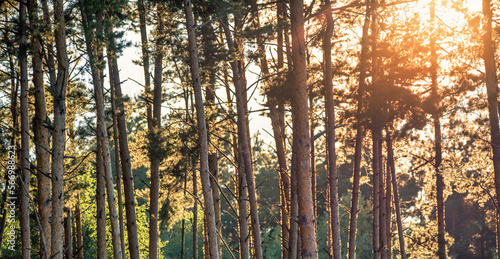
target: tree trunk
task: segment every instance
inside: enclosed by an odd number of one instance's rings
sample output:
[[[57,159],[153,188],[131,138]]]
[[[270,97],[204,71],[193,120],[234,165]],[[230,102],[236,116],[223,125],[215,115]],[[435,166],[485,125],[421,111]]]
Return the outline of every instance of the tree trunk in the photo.
[[[84,258],[83,241],[82,230],[81,219],[80,200],[80,194],[78,194],[78,199],[75,210],[75,215],[76,235],[76,239],[77,259],[82,259]]]
[[[124,229],[123,208],[122,182],[122,178],[120,162],[120,154],[118,140],[117,117],[116,109],[115,96],[115,90],[116,86],[112,75],[109,79],[110,83],[111,113],[113,126],[113,139],[114,149],[115,163],[116,185],[118,200],[118,210],[120,237],[120,241],[122,253],[122,259],[125,259],[126,255],[125,248]],[[108,66],[109,72],[113,70],[111,63],[108,62]]]
[[[52,165],[51,171],[52,181],[52,196],[51,243],[51,251],[53,259],[62,259],[64,253],[63,240],[63,217],[64,195],[64,180],[63,176],[64,170],[65,130],[65,123],[66,111],[65,102],[69,68],[69,64],[66,49],[66,45],[65,22],[63,10],[63,0],[54,0],[55,31],[56,55],[58,67],[56,82],[52,90],[54,103],[53,108],[54,112],[53,123]]]
[[[164,26],[165,8],[163,4],[157,3],[157,10],[158,18],[157,31],[158,35],[156,39],[155,49],[154,80],[153,113],[153,118],[148,118],[148,121],[152,122],[148,124],[150,135],[150,145],[156,146],[155,142],[161,141],[160,135],[161,121],[161,104],[163,61],[164,51],[163,46],[165,37],[163,36],[164,30]],[[150,164],[151,168],[150,175],[151,179],[150,184],[150,216],[149,239],[149,258],[154,259],[158,258],[158,221],[159,199],[159,184],[160,180],[159,173],[159,168],[161,160],[161,156],[159,154],[162,150],[154,150],[150,146]]]
[[[255,190],[252,161],[251,154],[250,139],[247,122],[247,110],[246,105],[247,99],[245,96],[245,86],[243,83],[243,72],[238,65],[237,61],[230,62],[233,74],[233,83],[235,87],[236,102],[236,106],[238,121],[237,119],[238,142],[238,151],[241,159],[240,164],[244,166],[244,171],[246,178],[246,184],[250,206],[251,222],[252,233],[255,251],[254,258],[262,258],[262,252],[260,230],[260,224],[258,212],[257,200]],[[236,51],[237,47],[233,41],[227,23],[224,27],[228,48],[233,51]]]
[[[296,136],[297,132],[292,130],[292,146],[291,169],[291,186],[290,215],[290,226],[289,249],[289,258],[294,259],[298,258],[298,254],[299,224],[298,218],[299,214],[297,191],[297,156],[295,152],[298,140]],[[292,106],[292,124],[296,123],[295,122],[295,117],[294,106]]]
[[[193,198],[194,196],[193,202],[194,200],[193,209],[193,259],[198,259],[198,199],[197,175],[196,170],[193,170]]]
[[[145,90],[145,94],[147,117],[147,121],[148,129],[152,129],[152,122],[153,118],[152,113],[151,98],[152,98],[150,82],[149,61],[149,52],[147,31],[146,24],[146,13],[144,4],[144,0],[137,0],[138,7],[139,19],[139,25],[141,37],[142,60],[143,64],[145,82],[144,86]]]
[[[392,187],[394,195],[394,200],[396,216],[396,220],[398,228],[398,233],[400,248],[401,259],[406,259],[406,255],[405,248],[403,231],[401,214],[400,211],[400,207],[398,189],[395,171],[395,166],[393,150],[391,137],[390,132],[387,132],[387,137],[386,141],[387,145],[387,152],[388,168],[392,176]]]
[[[195,96],[198,129],[200,150],[200,170],[205,207],[205,214],[207,218],[207,226],[209,238],[209,250],[210,258],[220,258],[218,245],[217,234],[214,211],[214,206],[211,187],[210,184],[210,175],[208,165],[208,142],[205,116],[204,112],[203,99],[199,71],[198,54],[191,2],[189,0],[185,0],[184,3],[186,18],[186,23],[188,34],[190,65]]]
[[[333,259],[341,259],[339,207],[338,182],[336,163],[336,154],[335,145],[336,141],[335,136],[335,108],[333,88],[332,67],[331,51],[332,47],[331,40],[333,35],[334,23],[331,9],[329,9],[325,14],[327,22],[323,41],[324,63],[324,82],[326,91],[325,98],[326,105],[325,110],[326,118],[327,142],[328,172],[330,205],[330,218],[332,245]],[[330,4],[330,0],[325,0],[326,5]]]
[[[315,228],[314,208],[312,202],[311,178],[310,171],[311,167],[310,162],[310,138],[309,133],[308,102],[307,81],[306,52],[304,29],[303,4],[303,0],[292,0],[290,3],[290,13],[292,36],[292,53],[294,77],[295,82],[292,101],[293,111],[295,114],[295,119],[293,125],[294,137],[297,141],[293,151],[296,155],[296,169],[295,173],[297,178],[297,196],[299,211],[299,219],[301,247],[302,258],[318,258]]]
[[[97,141],[96,162],[96,172],[95,170],[96,178],[96,196],[97,216],[96,214],[97,225],[96,229],[97,235],[97,258],[102,259],[107,258],[106,245],[106,222],[105,199],[105,188],[104,169],[104,165],[102,157],[102,143],[99,141]]]
[[[66,215],[66,216],[64,220],[65,238],[65,255],[66,259],[72,259],[73,257],[73,245],[72,230],[72,226],[71,213],[69,209],[65,207]]]
[[[30,212],[29,208],[30,198],[29,194],[30,184],[30,173],[29,150],[29,126],[28,103],[28,78],[27,55],[27,26],[26,22],[27,18],[27,4],[26,0],[22,0],[19,4],[19,59],[20,81],[20,87],[21,91],[20,98],[21,124],[21,151],[20,160],[21,172],[19,189],[20,187],[20,209],[21,213],[20,217],[21,239],[22,246],[21,249],[21,255],[23,259],[28,259],[31,255],[30,228]]]
[[[99,9],[96,14],[97,22],[97,26],[93,34],[90,30],[90,25],[87,19],[87,14],[90,10],[85,10],[85,3],[81,3],[82,22],[84,27],[85,40],[90,63],[94,89],[97,123],[97,141],[100,145],[100,151],[102,166],[102,171],[98,172],[104,177],[105,183],[105,187],[103,187],[103,196],[106,187],[108,202],[111,226],[113,253],[114,258],[122,258],[120,232],[116,204],[111,166],[111,161],[109,151],[109,141],[106,124],[106,120],[104,106],[104,96],[102,76],[103,72],[99,65],[103,63],[102,52],[102,43],[98,38],[106,29],[106,34],[110,34],[111,29],[103,26],[103,16]],[[112,65],[116,62],[116,57],[110,43],[114,39],[108,39],[108,44],[107,55],[109,63]],[[114,76],[115,72],[114,66],[112,70],[113,82],[116,83],[120,81]],[[104,218],[106,218],[104,209]]]
[[[379,223],[380,229],[380,251],[382,259],[388,259],[387,246],[387,232],[386,223],[387,219],[386,210],[385,181],[383,166],[383,158],[382,133],[381,129],[377,132],[379,132],[378,145],[379,145],[378,162],[379,170],[378,168],[379,182],[379,201],[380,225]]]
[[[379,152],[380,152],[378,143],[379,135],[376,131],[372,131],[373,156],[372,158],[373,180],[373,241],[373,246],[374,258],[381,258],[380,249],[380,215],[379,210],[380,200],[378,195],[380,186],[379,183],[379,165],[378,167],[379,159]]]
[[[50,155],[48,151],[50,149],[49,138],[50,132],[45,124],[47,117],[45,98],[45,89],[43,76],[42,47],[39,37],[40,23],[38,16],[37,0],[30,0],[28,5],[30,20],[34,33],[32,34],[33,52],[32,65],[33,63],[33,83],[35,90],[35,110],[34,127],[35,149],[37,166],[37,191],[38,211],[40,223],[40,246],[39,257],[42,259],[48,258],[50,254],[50,237],[51,233],[49,220],[51,207],[50,192],[50,178],[48,177],[50,169]]]
[[[438,109],[439,109],[439,98],[437,80],[437,71],[438,67],[436,51],[436,41],[435,36],[431,34],[430,44],[431,54],[431,77],[432,85],[431,94],[433,109],[432,113],[435,137],[434,143],[435,159],[434,164],[436,175],[436,189],[438,228],[438,249],[437,254],[440,259],[445,259],[446,257],[445,225],[444,216],[444,180],[440,170],[442,160],[441,139],[442,141],[441,130],[440,117]],[[430,18],[433,27],[435,24],[435,0],[432,0],[430,8]]]
[[[392,205],[391,207],[392,198],[391,177],[391,173],[389,169],[389,164],[387,159],[386,168],[386,183],[385,194],[386,222],[385,220],[386,228],[386,236],[387,258],[392,258],[392,245],[391,238],[392,236],[391,227]],[[386,130],[386,134],[390,134],[387,132]]]

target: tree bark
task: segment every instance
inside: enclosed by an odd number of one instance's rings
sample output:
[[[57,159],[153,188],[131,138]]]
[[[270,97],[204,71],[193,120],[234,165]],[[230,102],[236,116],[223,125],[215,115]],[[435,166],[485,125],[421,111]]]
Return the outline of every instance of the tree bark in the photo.
[[[296,169],[295,173],[297,178],[297,196],[299,211],[299,219],[301,247],[301,252],[302,258],[318,258],[315,228],[314,208],[312,202],[311,178],[310,171],[311,167],[310,162],[310,145],[308,107],[307,77],[306,54],[303,9],[303,0],[290,0],[290,13],[292,36],[292,49],[293,71],[295,82],[292,100],[293,111],[295,114],[295,120],[293,124],[294,137],[297,141],[292,152],[296,154]]]
[[[48,177],[50,169],[50,155],[48,151],[50,149],[49,138],[50,133],[46,125],[47,115],[45,97],[45,89],[43,75],[43,64],[42,60],[43,54],[40,39],[40,29],[37,4],[37,0],[30,0],[28,5],[30,22],[33,29],[32,39],[33,49],[33,55],[32,59],[33,69],[33,83],[35,90],[35,110],[34,127],[35,149],[37,166],[37,191],[38,211],[40,222],[40,244],[39,257],[42,259],[48,258],[50,254],[50,237],[51,233],[49,220],[51,207],[50,192],[50,178]]]
[[[387,151],[388,169],[392,176],[392,186],[393,192],[397,226],[398,226],[398,233],[400,248],[401,259],[406,259],[405,245],[404,240],[402,221],[400,209],[399,196],[397,183],[395,171],[395,166],[393,150],[391,137],[390,132],[387,132],[386,140],[387,146]]]
[[[29,192],[30,186],[30,173],[29,150],[29,126],[28,103],[28,78],[27,55],[27,9],[27,0],[21,0],[19,3],[19,54],[20,86],[20,101],[21,123],[21,151],[20,160],[21,172],[19,189],[20,187],[20,209],[21,213],[20,217],[21,239],[22,246],[21,249],[21,255],[23,259],[28,259],[31,255],[30,228],[30,212],[29,208],[30,200]]]
[[[326,108],[325,106],[327,137],[327,146],[328,172],[330,205],[330,218],[333,259],[341,259],[340,232],[339,207],[338,184],[338,179],[336,163],[336,153],[335,146],[336,142],[335,135],[335,108],[333,88],[332,67],[331,51],[332,47],[331,40],[333,35],[334,25],[331,8],[325,14],[327,22],[323,41],[324,63],[324,82],[326,91],[325,98]],[[330,1],[326,0],[324,4],[329,5]]]
[[[441,144],[442,140],[441,131],[440,117],[438,109],[439,109],[439,99],[437,77],[437,71],[438,67],[436,49],[436,40],[434,34],[431,34],[430,44],[431,56],[431,79],[432,83],[431,90],[431,94],[433,109],[432,113],[435,137],[434,143],[435,159],[434,164],[436,175],[436,189],[438,228],[438,249],[437,254],[440,259],[445,259],[446,257],[445,225],[444,216],[444,180],[440,170],[442,159],[442,151]],[[430,7],[430,17],[433,28],[435,25],[435,0],[432,0]]]
[[[247,122],[247,109],[246,105],[247,99],[245,96],[245,85],[243,82],[243,72],[238,65],[238,61],[231,61],[230,63],[233,74],[233,83],[235,87],[236,103],[237,116],[238,146],[238,151],[241,159],[240,164],[244,166],[244,171],[246,178],[246,187],[250,205],[251,225],[255,251],[254,258],[262,258],[262,252],[260,230],[260,224],[258,212],[257,198],[256,196],[251,155],[250,139]],[[236,44],[233,41],[227,23],[224,27],[225,34],[228,46],[231,51],[237,50]]]
[[[64,220],[65,238],[65,255],[66,259],[72,259],[73,257],[73,247],[72,228],[72,224],[71,213],[69,209],[65,207],[66,215],[66,216]]]
[[[210,181],[210,175],[208,165],[208,141],[204,108],[203,103],[203,99],[199,71],[198,54],[191,2],[190,0],[184,0],[185,13],[186,17],[186,25],[188,33],[189,52],[192,80],[195,96],[195,101],[199,139],[200,151],[200,170],[205,208],[205,214],[207,218],[207,225],[209,240],[209,250],[210,258],[220,258],[218,245],[217,234],[214,211],[214,206]]]
[[[102,143],[99,141],[97,141],[96,162],[96,169],[95,173],[96,177],[96,202],[97,210],[96,214],[97,226],[97,258],[102,259],[107,258],[106,245],[106,222],[105,199],[105,188],[104,169],[104,165],[102,157]]]
[[[115,90],[116,86],[112,75],[109,79],[110,85],[110,89],[111,113],[113,126],[113,141],[114,147],[115,165],[116,185],[118,201],[118,215],[120,235],[120,241],[122,253],[122,259],[125,259],[126,255],[125,250],[124,227],[123,210],[122,180],[121,168],[120,163],[120,155],[118,139],[117,118],[115,98]],[[113,67],[109,61],[108,63],[108,68],[111,73],[113,71]]]
[[[152,111],[151,100],[152,96],[151,91],[150,77],[149,66],[149,52],[147,31],[146,24],[146,13],[144,4],[144,0],[138,0],[139,25],[141,37],[142,60],[143,64],[145,82],[144,86],[145,90],[145,94],[147,117],[147,121],[148,129],[152,129]]]
[[[158,35],[156,39],[155,49],[154,78],[153,117],[147,120],[152,122],[147,124],[150,134],[150,145],[157,146],[156,142],[160,141],[161,115],[162,74],[163,72],[163,61],[164,51],[163,46],[165,37],[164,36],[164,26],[165,8],[162,3],[158,3],[157,6],[158,22],[156,31]],[[159,257],[158,250],[158,221],[159,199],[159,184],[160,180],[159,173],[160,173],[159,168],[161,160],[160,150],[154,150],[150,146],[150,178],[150,216],[149,239],[149,259],[155,259]]]
[[[52,181],[52,197],[51,246],[52,259],[62,259],[64,254],[63,239],[63,217],[64,195],[64,177],[63,179],[64,167],[65,133],[65,123],[66,111],[65,102],[67,83],[68,79],[69,65],[66,49],[66,45],[65,20],[63,10],[63,0],[54,0],[55,31],[56,57],[58,66],[57,73],[57,78],[54,86],[52,90],[53,95],[53,108],[54,112],[53,123],[52,165],[51,171]]]
[[[102,76],[103,72],[100,66],[103,62],[102,42],[97,38],[106,31],[109,36],[111,30],[108,26],[104,29],[103,20],[103,15],[101,10],[97,10],[96,19],[97,26],[93,33],[90,29],[91,27],[87,18],[87,14],[90,10],[85,9],[85,3],[81,3],[82,22],[84,27],[85,40],[90,63],[94,89],[97,123],[97,141],[100,145],[100,150],[102,169],[101,173],[104,178],[105,184],[103,188],[103,195],[105,195],[104,189],[106,190],[110,216],[112,240],[113,254],[114,258],[122,258],[120,232],[116,204],[116,199],[114,193],[114,187],[109,150],[109,141],[106,124],[106,120],[104,106],[104,96]],[[111,48],[113,39],[108,39],[107,55],[109,63],[113,65],[116,61],[115,51]],[[113,82],[120,82],[114,75],[114,67],[112,70]],[[106,218],[104,209],[104,218]]]
[[[81,219],[80,200],[80,194],[78,194],[78,198],[75,210],[75,214],[76,238],[77,259],[82,259],[84,258],[83,241],[82,230]]]

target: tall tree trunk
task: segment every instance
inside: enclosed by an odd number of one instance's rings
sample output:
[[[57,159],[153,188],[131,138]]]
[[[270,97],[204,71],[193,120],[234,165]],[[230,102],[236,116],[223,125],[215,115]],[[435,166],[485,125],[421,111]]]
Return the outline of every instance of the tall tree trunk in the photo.
[[[150,145],[156,146],[152,143],[160,141],[161,115],[161,103],[163,63],[164,50],[163,47],[165,36],[163,35],[164,31],[165,6],[161,3],[157,3],[157,14],[158,19],[157,30],[158,35],[156,39],[155,49],[154,80],[153,113],[153,118],[147,120],[152,122],[148,124],[150,134]],[[149,258],[154,259],[158,258],[158,221],[159,199],[159,184],[160,180],[159,173],[159,168],[161,160],[160,150],[152,150],[150,146],[150,164],[151,168],[150,175],[151,179],[150,184],[150,216],[149,239]]]
[[[205,207],[205,214],[207,218],[207,226],[209,238],[209,250],[210,258],[220,258],[218,245],[216,224],[215,223],[214,206],[211,187],[210,184],[210,175],[208,165],[208,142],[206,124],[201,85],[199,73],[198,53],[196,41],[196,37],[191,2],[190,0],[185,0],[184,3],[186,19],[186,23],[188,34],[190,65],[193,85],[194,89],[196,106],[200,151],[200,170]]]
[[[102,259],[107,258],[106,245],[106,222],[105,199],[105,187],[104,170],[104,166],[102,156],[102,143],[99,141],[97,141],[96,160],[96,172],[95,170],[96,178],[96,199],[97,213],[96,217],[97,223],[97,258]]]
[[[69,69],[69,65],[66,48],[65,20],[63,10],[63,0],[54,0],[55,31],[56,55],[58,67],[56,82],[52,90],[54,103],[53,108],[54,113],[53,122],[52,166],[51,170],[52,182],[52,196],[51,243],[51,251],[53,259],[62,259],[64,254],[63,239],[63,217],[64,195],[64,180],[63,176],[64,170],[65,130],[65,121],[66,113],[65,100]]]
[[[65,238],[65,255],[66,259],[72,259],[73,257],[73,245],[72,230],[72,226],[71,211],[67,208],[65,208],[65,210],[66,216],[64,220]]]
[[[297,196],[299,211],[299,221],[302,258],[318,258],[315,228],[314,208],[312,202],[311,178],[310,171],[311,167],[310,162],[310,145],[308,107],[307,77],[305,35],[304,29],[303,0],[291,0],[290,5],[290,13],[292,36],[292,53],[294,77],[295,82],[292,101],[293,111],[296,117],[293,125],[294,137],[297,141],[292,152],[296,154],[296,169],[295,173],[297,178]]]
[[[292,130],[292,145],[291,168],[291,182],[290,186],[291,188],[290,211],[290,226],[289,249],[289,258],[294,259],[298,258],[298,254],[299,224],[299,212],[297,192],[297,155],[295,151],[298,144],[298,139],[296,136],[297,132]],[[295,122],[295,117],[294,106],[292,106],[292,124],[296,123]]]
[[[432,85],[431,94],[433,109],[432,115],[433,119],[435,137],[434,142],[435,159],[434,164],[436,175],[436,197],[437,201],[438,235],[438,249],[437,254],[440,259],[446,259],[445,225],[444,216],[444,180],[440,170],[442,160],[441,139],[442,141],[441,130],[440,117],[438,109],[439,109],[439,98],[437,80],[437,71],[438,67],[436,49],[436,40],[434,34],[431,34],[430,44],[431,54],[431,77]],[[435,23],[435,0],[432,0],[430,7],[430,16],[433,27]]]
[[[127,130],[125,118],[126,114],[124,108],[122,92],[118,66],[116,59],[116,53],[113,52],[113,59],[109,61],[111,62],[113,67],[113,79],[115,83],[115,96],[116,104],[118,109],[117,114],[117,122],[120,151],[120,159],[123,175],[123,179],[125,202],[126,223],[127,227],[129,255],[131,259],[139,259],[139,246],[137,230],[137,223],[135,207],[136,206],[134,194],[135,191],[131,166],[130,155],[127,134]]]
[[[82,230],[81,219],[80,200],[80,194],[78,194],[78,199],[76,204],[75,213],[76,239],[77,259],[82,259],[84,258],[83,241]]]
[[[386,180],[385,185],[386,183],[385,192],[385,196],[386,222],[385,220],[386,228],[386,236],[387,258],[392,258],[392,244],[391,240],[392,236],[391,226],[392,206],[391,207],[392,198],[391,177],[391,173],[389,169],[389,163],[387,159],[386,166]],[[385,134],[389,134],[387,130]]]
[[[21,92],[20,96],[21,120],[21,151],[20,160],[21,172],[19,189],[20,187],[20,209],[21,213],[20,217],[21,237],[22,246],[21,249],[21,255],[23,259],[28,259],[31,255],[30,228],[30,212],[29,208],[30,198],[29,194],[30,184],[30,173],[29,150],[29,126],[28,103],[28,78],[27,55],[27,9],[27,4],[26,0],[22,0],[19,4],[19,56],[20,86]]]
[[[194,196],[193,203],[193,254],[193,259],[198,259],[198,199],[197,175],[196,170],[193,170],[193,198]]]
[[[150,77],[149,66],[149,52],[147,31],[146,24],[146,13],[144,4],[144,0],[137,0],[138,7],[139,19],[139,25],[141,37],[142,60],[143,64],[144,75],[145,81],[144,88],[145,86],[145,93],[147,117],[147,121],[148,129],[152,129],[152,122],[153,118],[152,111],[151,100],[152,96],[151,91]]]
[[[379,193],[380,189],[380,146],[381,130],[380,123],[377,118],[372,118],[372,141],[373,155],[372,159],[373,179],[372,196],[373,194],[373,247],[374,259],[380,259],[382,250],[380,236],[380,225],[381,221],[380,216],[380,206],[381,202]],[[377,47],[378,37],[377,8],[378,0],[372,0],[371,14],[372,20],[371,26],[372,64],[372,85],[374,94],[373,100],[380,96],[380,92],[378,88],[378,76],[379,70],[378,65]],[[372,109],[376,109],[375,114],[381,112],[380,105],[372,101]]]
[[[332,47],[331,40],[333,35],[334,25],[331,8],[329,8],[325,14],[327,22],[323,41],[324,63],[324,83],[326,91],[325,98],[326,105],[325,110],[326,116],[327,144],[328,172],[330,205],[330,218],[333,258],[337,259],[341,259],[340,232],[339,207],[338,184],[338,180],[336,164],[336,154],[335,145],[336,141],[335,136],[335,108],[333,88],[332,67],[331,51]],[[327,0],[325,2],[327,6],[331,3]]]
[[[116,86],[112,75],[109,79],[110,84],[111,110],[113,133],[114,154],[115,158],[115,165],[116,185],[118,201],[118,215],[120,235],[120,241],[122,253],[122,259],[125,259],[126,255],[125,248],[124,229],[123,208],[122,182],[122,178],[120,162],[120,155],[118,139],[117,118],[115,98],[115,90]],[[113,67],[109,61],[108,66],[109,71],[113,71]]]
[[[249,144],[250,140],[247,121],[247,109],[246,105],[247,99],[245,96],[245,86],[243,78],[243,72],[237,61],[231,61],[230,63],[233,74],[233,83],[235,87],[236,103],[237,116],[238,146],[238,151],[241,159],[240,164],[244,166],[244,172],[246,176],[246,184],[250,207],[252,233],[255,251],[254,258],[262,258],[262,252],[260,230],[260,224],[258,212],[257,200],[254,181],[253,170],[251,155],[251,148]],[[231,51],[237,51],[237,46],[233,41],[227,22],[224,29],[228,47]]]
[[[87,14],[90,10],[85,10],[85,3],[81,3],[82,22],[84,27],[85,40],[90,63],[94,89],[97,123],[97,141],[100,145],[100,150],[102,169],[101,173],[104,177],[107,194],[111,226],[113,254],[114,258],[122,258],[120,232],[116,204],[111,166],[111,161],[109,151],[109,140],[107,131],[104,104],[104,96],[102,74],[102,68],[99,67],[103,62],[102,42],[97,38],[104,33],[105,29],[108,36],[112,30],[108,27],[104,28],[103,21],[103,15],[101,10],[97,10],[96,19],[97,26],[93,34],[90,30],[91,26],[87,18]],[[114,39],[108,39],[108,44],[107,55],[109,63],[114,64],[116,57],[110,42]],[[113,75],[112,81],[116,83],[120,81]],[[114,68],[110,72],[114,73]],[[105,214],[105,210],[102,212]]]
[[[287,166],[285,148],[285,129],[283,124],[282,126],[282,119],[284,125],[284,106],[282,102],[273,103],[271,100],[270,105],[270,115],[276,147],[279,167],[281,208],[281,227],[282,249],[282,258],[289,258],[289,227],[288,220],[289,216],[290,188],[290,180],[287,171]],[[277,51],[277,68],[280,79],[283,72],[284,64],[283,39],[284,7],[285,8],[283,1],[278,1],[277,6],[278,29],[277,42],[278,46]]]
[[[379,199],[380,227],[380,248],[381,258],[384,259],[388,258],[387,247],[387,230],[386,225],[387,217],[386,213],[385,178],[383,167],[383,147],[382,143],[383,138],[382,135],[382,131],[380,128],[379,132],[379,136],[378,140],[379,150],[378,166],[379,166],[378,172],[379,178]]]
[[[230,123],[229,127],[229,131],[232,133],[231,136],[233,151],[233,155],[235,159],[237,178],[236,188],[237,188],[238,217],[239,235],[239,253],[241,259],[246,259],[250,258],[249,243],[248,216],[247,206],[246,201],[248,200],[247,196],[246,181],[243,162],[238,152],[238,145],[237,138],[234,127],[234,123]],[[228,84],[226,86],[226,91],[228,115],[232,120],[235,116],[233,106],[233,99],[231,96],[231,91]],[[227,71],[227,66],[225,66],[224,73],[224,77],[227,82],[229,77]]]
[[[49,142],[49,135],[50,133],[46,124],[47,116],[45,97],[45,89],[43,75],[43,65],[42,60],[43,54],[40,39],[40,29],[37,4],[37,0],[29,0],[28,8],[31,26],[33,27],[32,41],[33,45],[33,56],[32,60],[33,68],[33,84],[35,88],[35,112],[34,125],[35,149],[37,165],[37,191],[38,211],[40,223],[40,244],[39,257],[42,259],[48,258],[50,254],[50,237],[51,233],[49,220],[51,207],[50,192],[50,178],[48,177],[50,169],[50,155],[48,151],[50,149]]]
[[[394,196],[394,200],[396,216],[396,220],[398,228],[398,233],[401,259],[406,259],[405,245],[403,232],[402,221],[400,210],[399,196],[397,183],[395,171],[395,166],[393,150],[391,137],[390,132],[387,132],[386,140],[387,146],[387,152],[388,170],[390,171],[392,183],[392,187]]]
[[[373,194],[372,192],[373,198],[373,246],[374,258],[377,259],[381,258],[380,235],[380,201],[379,192],[380,186],[379,182],[380,180],[379,173],[380,175],[378,163],[380,163],[379,158],[379,154],[380,150],[379,149],[378,140],[380,137],[379,132],[372,130],[372,138],[373,154],[372,159],[373,181]]]

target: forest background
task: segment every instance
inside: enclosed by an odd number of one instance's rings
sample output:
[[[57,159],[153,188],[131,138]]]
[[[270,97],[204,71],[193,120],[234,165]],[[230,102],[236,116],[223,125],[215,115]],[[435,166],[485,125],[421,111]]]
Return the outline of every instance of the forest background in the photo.
[[[500,32],[498,2],[465,0],[254,1],[68,0],[1,0],[0,5],[0,111],[2,118],[0,130],[1,181],[0,208],[1,258],[441,258],[500,258],[500,135],[498,115],[497,49]]]

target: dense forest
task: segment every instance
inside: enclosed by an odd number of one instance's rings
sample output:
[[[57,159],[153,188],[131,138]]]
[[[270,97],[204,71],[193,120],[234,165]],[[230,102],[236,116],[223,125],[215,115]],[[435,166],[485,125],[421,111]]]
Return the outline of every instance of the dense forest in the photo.
[[[497,71],[500,39],[500,1],[486,0],[178,0],[0,0],[0,258],[133,258],[204,258],[208,259],[293,258],[440,258],[500,258],[500,133]]]

